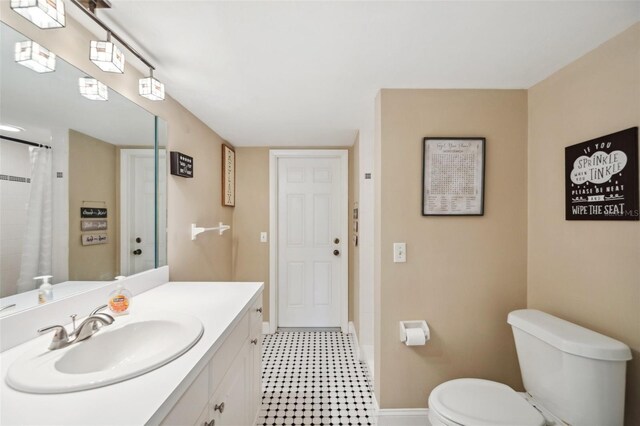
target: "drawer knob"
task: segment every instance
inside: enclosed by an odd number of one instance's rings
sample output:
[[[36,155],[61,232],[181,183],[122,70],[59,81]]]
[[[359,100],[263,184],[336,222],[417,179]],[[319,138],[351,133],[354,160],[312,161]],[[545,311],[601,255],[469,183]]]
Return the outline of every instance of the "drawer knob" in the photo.
[[[214,411],[219,411],[221,413],[225,412],[224,411],[224,409],[225,405],[223,401],[222,403],[218,404],[217,403],[214,407]]]
[[[206,422],[205,421],[204,426],[215,426],[215,419],[210,420],[212,421]]]
[[[259,308],[258,309],[257,307],[256,312],[261,313],[263,312],[263,308],[261,307]]]
[[[256,338],[254,339],[253,339],[249,342],[252,344],[257,345],[258,341],[258,339]]]

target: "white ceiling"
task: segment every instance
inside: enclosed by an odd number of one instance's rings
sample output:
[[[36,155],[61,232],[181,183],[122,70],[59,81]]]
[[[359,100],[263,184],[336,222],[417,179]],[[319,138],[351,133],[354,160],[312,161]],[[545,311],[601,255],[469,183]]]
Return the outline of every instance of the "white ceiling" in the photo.
[[[518,1],[486,2],[339,2],[248,2],[112,0],[113,9],[102,13],[155,61],[158,68],[156,76],[165,82],[168,93],[235,146],[351,146],[357,130],[372,123],[374,97],[380,88],[528,88],[623,30],[640,20],[640,2],[522,2]]]

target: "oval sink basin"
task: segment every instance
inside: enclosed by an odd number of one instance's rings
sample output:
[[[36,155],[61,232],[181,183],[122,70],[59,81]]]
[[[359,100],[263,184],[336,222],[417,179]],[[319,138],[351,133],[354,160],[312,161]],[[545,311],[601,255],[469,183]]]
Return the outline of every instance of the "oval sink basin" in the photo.
[[[7,383],[16,390],[34,393],[61,393],[91,389],[123,381],[146,373],[170,362],[189,350],[202,337],[203,327],[201,321],[192,316],[173,312],[154,312],[117,317],[112,325],[104,327],[89,339],[58,350],[48,350],[49,339],[45,340],[42,346],[26,353],[9,367],[6,379]]]

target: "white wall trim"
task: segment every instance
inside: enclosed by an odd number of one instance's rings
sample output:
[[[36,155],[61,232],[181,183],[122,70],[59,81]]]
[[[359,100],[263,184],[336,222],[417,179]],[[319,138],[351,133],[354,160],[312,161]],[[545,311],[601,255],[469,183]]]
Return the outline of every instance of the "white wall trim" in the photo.
[[[341,169],[344,174],[342,181],[343,191],[341,202],[341,210],[348,215],[348,186],[349,182],[348,163],[348,150],[344,149],[324,150],[304,150],[287,149],[283,150],[269,150],[269,232],[270,236],[269,249],[269,281],[270,333],[275,333],[278,326],[277,295],[277,278],[278,274],[277,267],[278,262],[277,257],[278,248],[277,243],[278,238],[277,219],[277,199],[278,189],[277,184],[278,158],[304,158],[308,157],[323,158],[332,157],[341,159]],[[343,288],[341,292],[341,328],[343,333],[348,333],[348,267],[343,270]],[[341,223],[341,233],[346,244],[342,248],[343,257],[348,260],[349,252],[349,243],[348,217]]]
[[[428,418],[428,409],[424,408],[425,409],[378,409],[376,416],[378,426],[422,426],[431,425]]]
[[[262,334],[264,335],[268,334],[272,334],[270,331],[270,323],[267,321],[266,321],[262,323]]]
[[[372,404],[377,426],[432,426],[428,418],[428,408],[410,409],[380,409],[376,398],[375,394],[372,394]]]
[[[269,311],[270,333],[272,334],[276,332],[278,322],[276,305],[277,291],[277,261],[274,254],[277,252],[277,208],[275,200],[277,199],[277,161],[278,157],[275,152],[270,150],[269,155],[269,247]]]
[[[359,343],[355,325],[351,320],[349,323],[349,332],[354,348],[355,354],[358,360],[363,361],[361,355]]]

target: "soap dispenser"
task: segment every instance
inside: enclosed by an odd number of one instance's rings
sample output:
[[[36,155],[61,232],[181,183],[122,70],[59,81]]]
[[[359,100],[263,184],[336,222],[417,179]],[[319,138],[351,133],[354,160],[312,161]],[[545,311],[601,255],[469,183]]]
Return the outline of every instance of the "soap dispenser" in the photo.
[[[38,288],[38,303],[43,304],[49,302],[53,300],[53,290],[52,286],[49,281],[53,277],[50,275],[46,275],[42,276],[34,277],[34,280],[36,280],[36,287],[38,280],[42,280],[42,284]]]
[[[129,290],[124,287],[120,281],[127,277],[124,276],[116,276],[116,283],[117,281],[116,289],[110,293],[108,302],[108,306],[111,311],[114,315],[124,315],[129,313],[130,303],[131,305],[132,294]]]

